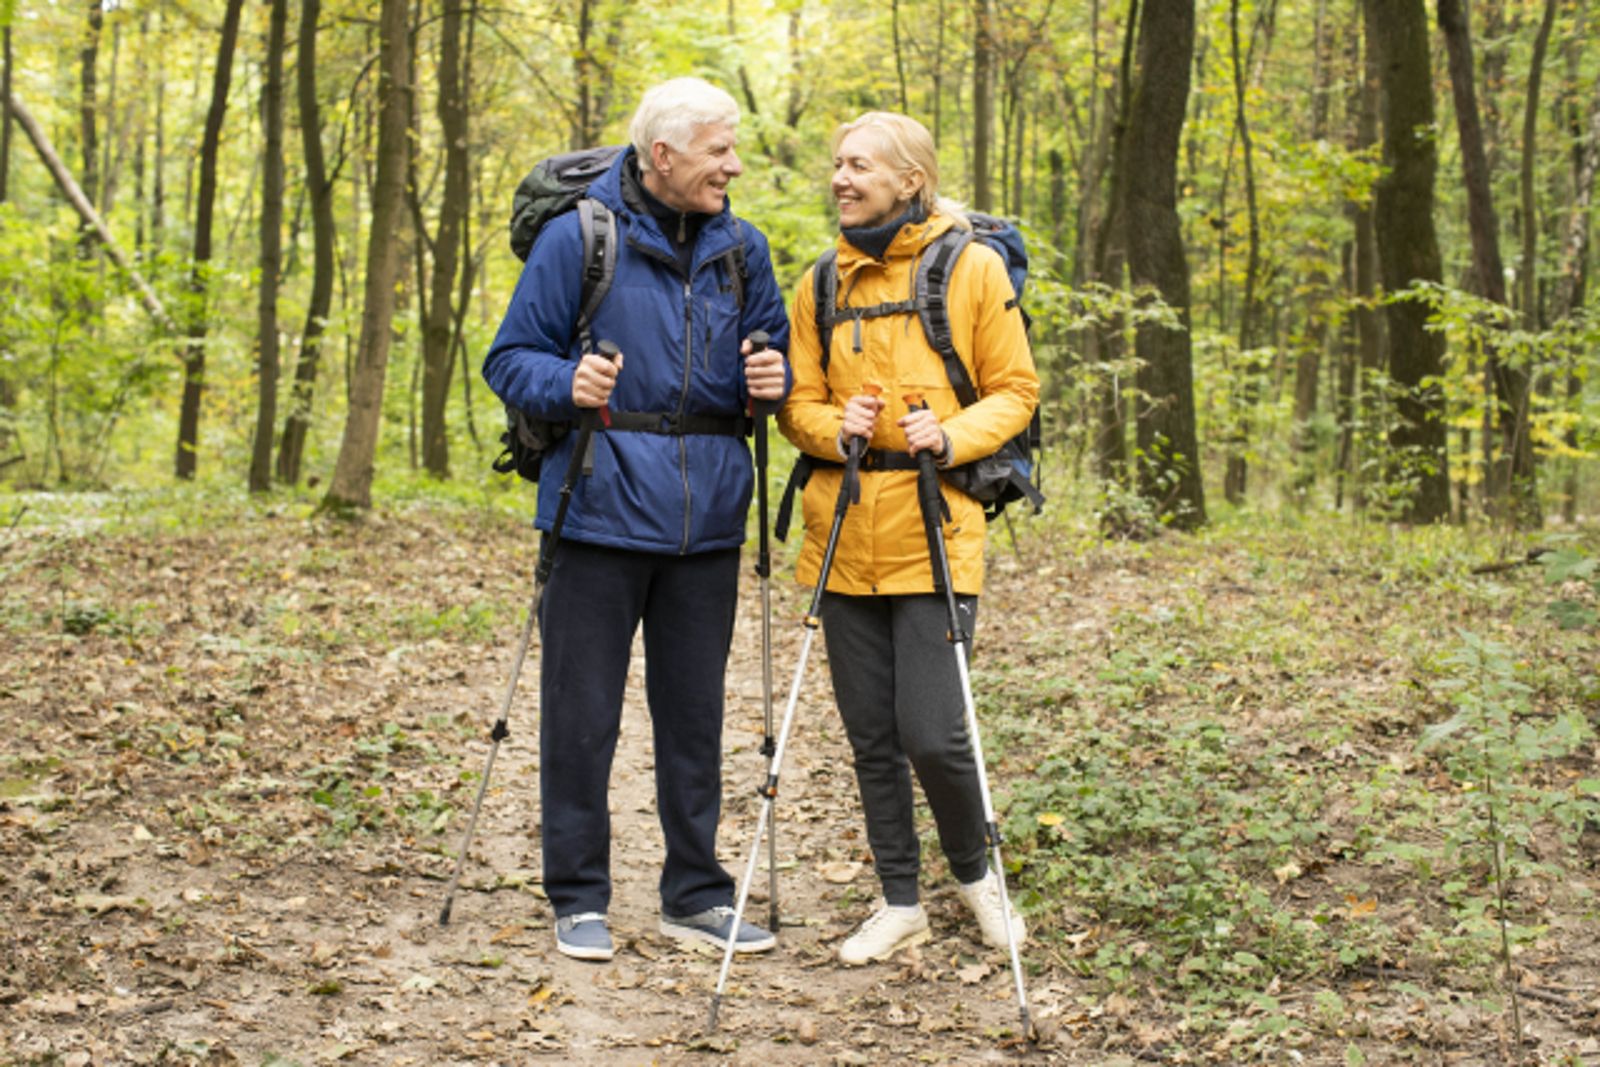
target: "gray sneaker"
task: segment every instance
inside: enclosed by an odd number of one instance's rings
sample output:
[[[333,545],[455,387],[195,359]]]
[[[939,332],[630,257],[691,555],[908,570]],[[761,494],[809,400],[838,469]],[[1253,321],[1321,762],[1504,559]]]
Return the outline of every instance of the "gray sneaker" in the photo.
[[[556,944],[559,952],[573,958],[592,961],[608,961],[613,958],[614,950],[605,915],[591,912],[558,917],[556,924]]]
[[[725,905],[715,907],[693,915],[677,917],[663,913],[659,929],[663,935],[684,941],[702,940],[725,950],[735,919],[734,908]],[[741,921],[734,942],[735,953],[763,953],[773,948],[776,942],[773,933],[751,923]]]

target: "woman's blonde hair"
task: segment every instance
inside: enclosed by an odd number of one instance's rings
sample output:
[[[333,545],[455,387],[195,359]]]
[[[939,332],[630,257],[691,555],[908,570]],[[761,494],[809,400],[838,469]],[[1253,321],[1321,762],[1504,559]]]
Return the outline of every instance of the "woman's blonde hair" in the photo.
[[[942,213],[952,218],[959,227],[970,230],[971,226],[960,203],[938,195],[939,177],[937,157],[932,136],[920,122],[908,116],[891,112],[876,111],[865,113],[853,120],[840,125],[834,132],[831,147],[835,155],[845,137],[858,130],[868,132],[876,143],[879,158],[900,175],[919,174],[923,180],[916,197],[928,215]]]

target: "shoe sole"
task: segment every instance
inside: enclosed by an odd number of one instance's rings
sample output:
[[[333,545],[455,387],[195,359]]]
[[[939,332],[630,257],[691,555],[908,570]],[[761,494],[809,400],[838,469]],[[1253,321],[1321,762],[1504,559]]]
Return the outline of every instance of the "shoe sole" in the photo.
[[[662,919],[659,929],[662,934],[681,942],[705,943],[725,951],[727,944],[726,940],[700,928],[682,925]],[[748,954],[768,951],[775,947],[776,941],[775,935],[769,933],[764,939],[736,942],[734,950],[736,954]]]
[[[840,962],[847,966],[863,966],[872,962],[880,962],[888,959],[904,949],[924,944],[931,939],[931,929],[923,929],[902,939],[886,950],[859,960],[846,959],[841,952],[839,956]]]
[[[557,939],[557,948],[560,953],[571,958],[587,961],[604,962],[612,960],[614,956],[614,949],[594,948],[572,945]]]

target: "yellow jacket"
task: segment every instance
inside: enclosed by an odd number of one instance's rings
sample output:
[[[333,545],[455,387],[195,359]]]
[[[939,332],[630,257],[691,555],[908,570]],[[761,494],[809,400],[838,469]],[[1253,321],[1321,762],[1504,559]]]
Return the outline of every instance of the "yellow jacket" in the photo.
[[[905,393],[921,392],[950,440],[952,466],[990,455],[1025,428],[1038,401],[1039,383],[1019,309],[1006,305],[1015,295],[1000,256],[975,240],[957,260],[949,288],[949,315],[954,345],[976,388],[980,400],[963,410],[938,353],[929,345],[915,312],[860,320],[861,352],[854,351],[855,323],[834,326],[826,376],[822,368],[811,270],[800,279],[793,304],[790,358],[795,383],[777,419],[781,430],[802,452],[837,462],[844,403],[870,381],[881,385],[887,406],[876,421],[870,447],[904,452],[908,443],[896,422],[908,412]],[[852,595],[932,593],[933,589],[927,542],[917,497],[915,470],[862,471],[862,499],[847,512],[828,585],[829,591]],[[881,262],[838,239],[839,306],[864,307],[909,299],[919,255],[931,240],[954,225],[950,216],[938,214],[900,229]],[[955,591],[975,595],[982,591],[985,524],[981,503],[940,481],[952,517],[944,529]],[[804,542],[796,570],[799,582],[815,586],[842,476],[840,468],[818,468],[803,493]]]

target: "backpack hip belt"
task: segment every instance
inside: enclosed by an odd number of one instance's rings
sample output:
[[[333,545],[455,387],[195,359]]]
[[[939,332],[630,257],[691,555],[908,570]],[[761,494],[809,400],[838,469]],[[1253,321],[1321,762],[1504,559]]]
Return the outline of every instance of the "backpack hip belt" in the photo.
[[[612,410],[610,416],[609,432],[618,430],[661,434],[671,436],[712,435],[744,437],[748,431],[749,423],[746,415],[722,416],[701,414],[633,412]]]

